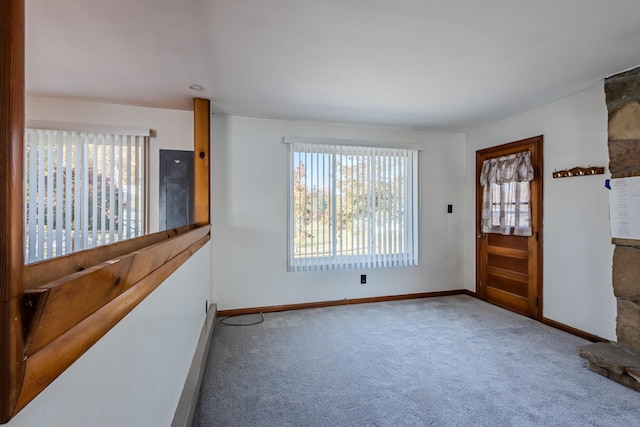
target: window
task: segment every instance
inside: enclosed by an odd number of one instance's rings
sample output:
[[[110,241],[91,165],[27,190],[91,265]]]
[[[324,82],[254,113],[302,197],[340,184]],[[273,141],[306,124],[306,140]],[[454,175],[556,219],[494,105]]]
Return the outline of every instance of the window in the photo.
[[[337,145],[293,142],[290,146],[289,271],[306,271],[348,268],[365,268],[418,265],[418,151],[409,149]]]
[[[25,135],[25,260],[32,262],[141,235],[144,231],[145,177],[145,158],[149,135],[117,133],[96,133],[80,131],[28,128]]]
[[[490,185],[492,210],[491,213],[491,221],[490,225],[492,229],[505,229],[509,235],[515,232],[516,224],[521,228],[530,228],[530,193],[529,182],[512,182],[500,184],[493,183]]]
[[[491,159],[484,161],[480,178],[483,189],[483,204],[481,224],[482,232],[509,235],[529,236],[532,234],[530,200],[530,182],[533,178],[534,174],[531,162],[531,153],[527,151]]]

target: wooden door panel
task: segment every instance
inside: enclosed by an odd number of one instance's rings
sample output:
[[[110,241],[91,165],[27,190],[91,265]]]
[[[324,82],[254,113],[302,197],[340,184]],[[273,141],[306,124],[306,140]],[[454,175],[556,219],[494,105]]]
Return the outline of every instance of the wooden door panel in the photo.
[[[528,263],[528,251],[509,248],[499,247],[491,247],[485,246],[486,257],[491,255],[500,256],[507,258],[515,262],[519,259],[524,260]]]
[[[490,234],[486,234],[487,244],[488,247],[501,247],[528,252],[528,240],[526,236],[517,236],[497,234],[493,233],[488,233]]]
[[[486,287],[490,288],[494,288],[506,291],[527,298],[528,296],[528,275],[515,275],[509,271],[493,269],[489,268],[488,270]]]
[[[528,273],[528,261],[526,257],[516,257],[505,255],[498,254],[489,252],[487,256],[487,265],[496,268],[515,272],[527,275]]]
[[[476,258],[477,294],[486,301],[537,319],[542,317],[541,297],[542,293],[542,242],[540,237],[542,229],[542,136],[532,138],[480,151],[476,154],[477,179],[476,184],[477,207],[476,212],[477,231]],[[481,232],[482,188],[479,183],[479,177],[483,162],[488,159],[499,157],[527,150],[531,152],[532,163],[535,173],[534,179],[530,182],[531,206],[531,224],[533,232],[531,236],[515,236]]]
[[[497,288],[486,288],[486,300],[491,303],[502,307],[521,314],[529,316],[529,303],[527,298],[513,294]]]

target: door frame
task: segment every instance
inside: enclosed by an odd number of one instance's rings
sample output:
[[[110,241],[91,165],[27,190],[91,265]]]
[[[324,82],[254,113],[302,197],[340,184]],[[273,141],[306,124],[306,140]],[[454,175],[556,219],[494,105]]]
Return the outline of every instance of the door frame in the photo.
[[[482,167],[482,157],[498,152],[504,152],[500,155],[506,155],[522,151],[527,145],[531,153],[531,158],[534,169],[534,178],[531,182],[531,214],[532,236],[528,240],[528,247],[529,257],[533,254],[537,261],[535,264],[529,262],[529,269],[530,285],[528,291],[529,304],[531,317],[537,320],[542,320],[543,316],[543,209],[543,134],[533,137],[512,142],[476,151],[476,228],[475,232],[476,252],[476,295],[481,299],[486,300],[484,289],[481,285],[481,278],[484,274],[481,256],[481,236],[482,188],[479,183],[479,178]]]

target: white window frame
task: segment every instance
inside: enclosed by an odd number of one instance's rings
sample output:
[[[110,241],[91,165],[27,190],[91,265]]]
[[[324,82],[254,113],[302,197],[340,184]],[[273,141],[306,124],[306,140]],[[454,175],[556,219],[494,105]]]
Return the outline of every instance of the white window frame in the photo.
[[[337,139],[286,137],[283,142],[289,145],[288,272],[295,272],[357,268],[361,269],[406,266],[417,266],[419,255],[418,246],[419,236],[418,223],[420,203],[419,193],[419,151],[416,146]],[[324,242],[309,251],[306,244],[304,256],[295,243],[294,217],[295,203],[294,176],[297,167],[295,163],[296,153],[322,156],[307,162],[316,163],[314,180],[320,180],[327,177],[329,185],[321,184],[326,192],[322,199],[330,199],[329,225],[320,226],[316,224],[313,237]],[[386,167],[375,166],[369,169],[373,174],[377,169],[379,174],[375,180],[373,176],[358,177],[358,190],[355,195],[356,203],[368,203],[367,215],[352,221],[350,226],[351,242],[342,246],[343,239],[337,240],[337,217],[343,212],[336,188],[338,184],[336,158],[344,160],[347,156],[358,159],[352,166],[366,158],[385,159]],[[392,197],[393,201],[385,209],[379,210],[370,206],[370,201],[382,196],[379,191],[390,191],[406,195],[405,199]],[[383,181],[390,182],[393,178],[393,185],[385,184],[386,190],[375,189],[380,187],[371,183]],[[395,169],[403,178],[388,172]],[[355,212],[362,212],[361,205],[357,205]],[[331,165],[326,164],[328,158],[332,158]],[[355,211],[351,204],[350,212]],[[305,198],[308,191],[305,186]],[[361,237],[353,238],[354,234]]]

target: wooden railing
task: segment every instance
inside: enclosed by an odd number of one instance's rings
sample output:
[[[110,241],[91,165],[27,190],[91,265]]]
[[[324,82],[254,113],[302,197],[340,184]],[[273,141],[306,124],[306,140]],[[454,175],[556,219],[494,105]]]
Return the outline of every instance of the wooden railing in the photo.
[[[6,423],[86,351],[210,239],[209,201],[210,127],[209,100],[194,99],[194,158],[195,180],[194,203],[196,224],[148,235],[24,266],[23,167],[24,102],[24,0],[3,0],[0,4],[0,292],[0,423]]]
[[[24,378],[15,410],[20,410],[96,342],[194,253],[209,240],[210,225],[198,227],[193,226],[154,234],[126,241],[121,255],[38,286],[26,289],[24,295],[24,325],[26,330]],[[71,269],[85,254],[77,253],[63,259],[52,259],[42,264],[63,264]],[[26,270],[47,268],[41,264],[28,265]],[[152,244],[146,244],[158,238],[162,239]]]

